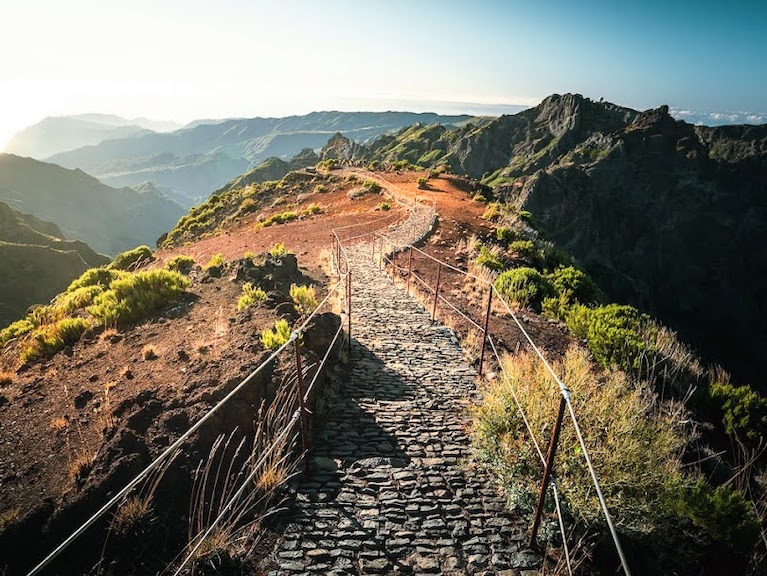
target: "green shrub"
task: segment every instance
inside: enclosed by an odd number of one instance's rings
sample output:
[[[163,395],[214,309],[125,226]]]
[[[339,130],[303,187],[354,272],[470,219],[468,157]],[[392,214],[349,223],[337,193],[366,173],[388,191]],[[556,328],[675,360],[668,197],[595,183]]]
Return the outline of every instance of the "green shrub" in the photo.
[[[475,260],[475,265],[483,266],[494,271],[503,271],[506,267],[504,262],[499,255],[484,245],[479,246],[479,253]]]
[[[51,357],[64,348],[77,342],[90,324],[82,318],[64,318],[56,323],[41,326],[32,332],[30,341],[21,353],[21,361],[28,362]]]
[[[248,197],[243,200],[240,205],[238,211],[239,214],[246,214],[254,211],[258,209],[258,205],[253,198]]]
[[[701,478],[691,486],[685,486],[679,490],[675,504],[677,514],[688,519],[696,526],[704,531],[712,540],[722,543],[729,549],[742,556],[751,552],[760,534],[760,524],[754,513],[753,505],[738,491],[727,485],[723,485],[713,489]]]
[[[287,249],[283,243],[276,243],[270,248],[269,253],[272,258],[278,259],[285,255],[290,254],[290,253]]]
[[[24,318],[13,323],[0,331],[0,347],[3,347],[9,341],[13,339],[24,335],[35,329],[36,325],[29,318]]]
[[[206,265],[202,269],[206,271],[215,268],[222,269],[227,265],[227,261],[226,261],[221,253],[216,253],[218,254],[213,255]]]
[[[539,267],[541,266],[542,260],[541,256],[534,243],[532,240],[515,240],[510,243],[507,250],[511,257],[515,259],[522,260],[532,266]]]
[[[501,206],[498,202],[491,202],[485,212],[483,213],[482,218],[490,221],[494,222],[500,219],[502,215]]]
[[[187,275],[193,268],[195,261],[193,258],[185,255],[177,255],[166,262],[164,268],[167,270],[179,272]]]
[[[417,184],[419,189],[428,189],[429,186],[427,177],[419,177],[417,180]]]
[[[261,342],[265,349],[271,350],[275,350],[277,349],[288,341],[291,333],[289,323],[285,320],[277,320],[273,329],[266,329],[261,332]]]
[[[589,275],[582,271],[572,266],[565,267],[561,266],[547,275],[547,279],[559,295],[560,295],[568,302],[572,304],[577,303],[590,305],[596,303],[602,298],[599,289]]]
[[[689,439],[681,426],[666,411],[661,410],[645,386],[632,384],[623,372],[596,369],[585,350],[571,346],[563,361],[554,364],[553,369],[567,384],[572,394],[572,402],[607,503],[617,525],[628,530],[648,534],[668,519],[668,499],[686,482],[682,474],[680,457]],[[558,387],[536,355],[527,352],[506,357],[503,362],[508,380],[498,379],[484,388],[481,402],[475,411],[472,439],[481,457],[517,498],[516,504],[524,511],[532,511],[542,472],[542,466],[513,398],[515,392],[538,443],[544,450],[548,443],[561,395]],[[569,421],[562,427],[555,463],[556,476],[561,494],[573,516],[591,525],[603,526],[603,516],[583,454],[572,425]]]
[[[71,291],[65,292],[59,295],[56,299],[54,304],[55,308],[60,309],[63,313],[68,315],[79,309],[84,308],[92,303],[96,296],[103,292],[104,288],[100,285],[96,284],[91,286],[84,286]]]
[[[322,208],[317,204],[313,203],[303,210],[302,215],[306,216],[318,214],[322,212]]]
[[[112,262],[107,268],[118,270],[128,270],[136,266],[136,264],[148,262],[154,260],[152,251],[147,245],[143,245],[117,255]]]
[[[391,207],[389,203],[387,202],[381,202],[378,206],[378,210],[385,211],[389,211]]]
[[[130,273],[114,269],[100,268],[92,268],[87,270],[77,279],[72,282],[67,289],[69,293],[83,287],[99,285],[106,290],[114,280],[125,277]]]
[[[248,307],[263,301],[267,299],[267,295],[265,291],[258,287],[254,287],[252,283],[248,282],[243,285],[242,289],[243,293],[239,298],[237,307],[239,311],[243,310]]]
[[[267,218],[258,224],[259,227],[268,227],[277,224],[282,224],[290,222],[298,218],[298,214],[293,211],[287,211],[282,213],[273,215]]]
[[[108,290],[98,295],[87,311],[104,325],[111,326],[121,323],[127,323],[136,322],[144,319],[157,310],[169,303],[180,298],[191,282],[180,273],[164,270],[150,270],[129,275],[113,282]]]
[[[532,214],[529,211],[521,210],[518,214],[519,219],[524,222],[534,227],[535,225],[535,221]]]
[[[626,305],[611,304],[590,310],[586,338],[589,349],[596,360],[603,366],[617,366],[628,370],[636,367],[640,356],[647,348],[641,336],[641,323],[644,319],[634,307]]]
[[[553,293],[552,289],[546,278],[533,268],[521,267],[505,271],[495,280],[495,287],[501,295],[520,306],[528,307],[537,311],[541,310],[542,301]]]
[[[751,445],[756,445],[762,439],[767,439],[767,398],[762,397],[748,386],[736,386],[728,382],[713,382],[709,389],[709,394],[717,405],[720,411],[725,430],[728,434]]]
[[[362,186],[372,193],[377,193],[381,191],[381,185],[376,181],[371,179],[367,179],[363,181]]]
[[[516,237],[516,233],[509,228],[504,226],[501,226],[496,229],[496,238],[500,241],[505,242],[509,242],[513,241]]]
[[[302,315],[306,315],[312,312],[317,306],[317,301],[314,286],[299,285],[293,284],[290,287],[290,295],[293,300],[296,311]]]

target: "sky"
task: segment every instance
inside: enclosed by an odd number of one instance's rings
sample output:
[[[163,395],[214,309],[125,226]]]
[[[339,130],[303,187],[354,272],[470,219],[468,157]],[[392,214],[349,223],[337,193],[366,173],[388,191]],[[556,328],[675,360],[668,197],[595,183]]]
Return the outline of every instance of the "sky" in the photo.
[[[554,1],[478,0],[277,0],[0,0],[0,148],[14,132],[49,116],[94,112],[185,122],[201,118],[282,116],[320,110],[399,110],[500,114],[513,105],[533,106],[552,93],[575,92],[639,109],[667,104],[675,108],[704,112],[767,112],[767,1],[583,0]]]

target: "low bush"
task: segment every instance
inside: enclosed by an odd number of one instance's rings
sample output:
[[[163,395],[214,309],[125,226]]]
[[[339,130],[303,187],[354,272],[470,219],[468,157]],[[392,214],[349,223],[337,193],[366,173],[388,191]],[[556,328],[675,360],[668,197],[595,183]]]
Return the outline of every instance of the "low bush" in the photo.
[[[184,255],[177,255],[166,262],[164,268],[167,270],[179,272],[187,275],[192,269],[196,261],[191,257]]]
[[[543,259],[533,240],[514,240],[509,245],[507,251],[510,257],[518,261],[522,261],[532,267],[538,268],[542,268]]]
[[[72,282],[67,289],[67,292],[73,292],[79,288],[98,285],[105,289],[109,287],[114,280],[125,277],[130,273],[114,269],[100,268],[92,268],[87,270],[77,279]]]
[[[261,332],[261,338],[260,340],[265,349],[271,350],[275,350],[287,342],[291,333],[289,323],[285,320],[277,320],[273,329],[266,329]]]
[[[391,207],[389,202],[381,202],[378,206],[378,210],[385,211],[389,211]]]
[[[11,340],[22,336],[33,330],[36,326],[30,319],[24,318],[13,323],[4,329],[0,331],[0,347],[5,346],[6,343]]]
[[[90,286],[84,286],[71,291],[65,292],[59,295],[54,302],[54,306],[62,311],[63,313],[68,315],[79,309],[89,306],[98,295],[104,291],[104,287],[98,284]]]
[[[488,220],[492,222],[498,221],[502,216],[502,212],[500,203],[493,202],[488,205],[488,207],[483,214],[481,218]]]
[[[496,229],[496,238],[500,241],[505,242],[509,242],[513,241],[516,237],[516,233],[509,228],[504,226],[501,226]]]
[[[252,283],[248,282],[243,285],[242,289],[243,293],[239,298],[237,307],[240,311],[260,302],[267,300],[267,295],[265,291],[258,287],[254,287]]]
[[[111,326],[118,324],[137,322],[171,302],[180,298],[190,284],[189,280],[178,272],[163,270],[151,270],[133,274],[112,282],[109,289],[98,295],[87,311],[104,325]]]
[[[298,218],[298,214],[293,211],[288,211],[273,215],[260,222],[258,225],[260,227],[268,227],[277,224],[282,224],[290,222]]]
[[[582,308],[578,308],[579,322],[587,318],[586,340],[589,349],[595,359],[603,366],[617,366],[627,370],[631,370],[637,367],[640,355],[647,350],[647,346],[641,335],[642,323],[648,319],[640,314],[634,307],[626,305],[610,304],[585,312]],[[568,318],[568,327],[575,323]],[[578,325],[577,330],[581,331],[582,327]],[[574,329],[573,335],[579,336]]]
[[[553,291],[546,278],[533,268],[521,267],[505,271],[495,280],[495,287],[501,295],[517,305],[540,311],[543,300],[552,295]]]
[[[377,193],[381,191],[382,187],[377,181],[371,179],[367,179],[363,181],[362,186],[369,191],[373,193]]]
[[[649,533],[666,518],[668,500],[685,481],[681,473],[680,456],[689,439],[683,427],[656,404],[654,398],[644,386],[631,384],[622,372],[595,369],[585,350],[572,346],[554,368],[572,392],[572,401],[609,508],[617,524],[631,531]],[[515,504],[523,510],[532,511],[538,484],[542,474],[542,466],[514,401],[512,391],[516,394],[540,447],[547,447],[561,393],[543,364],[533,354],[523,353],[503,359],[508,380],[499,379],[487,385],[480,404],[475,411],[472,437],[481,457],[509,488],[508,492],[516,496]],[[603,516],[581,448],[571,424],[567,422],[562,428],[555,464],[558,483],[563,496],[574,516],[588,524],[603,526]]]
[[[720,414],[726,433],[752,446],[758,445],[761,440],[767,440],[767,398],[762,397],[748,386],[736,386],[728,381],[721,381],[710,384],[709,393]]]
[[[22,351],[21,356],[22,361],[28,362],[51,357],[64,348],[77,342],[90,324],[83,318],[65,318],[53,324],[48,324],[38,327],[31,335],[31,339]]]
[[[533,216],[530,212],[525,210],[521,210],[518,214],[518,218],[522,221],[533,227],[535,226],[535,221]]]
[[[270,248],[269,253],[272,258],[278,259],[290,253],[287,249],[283,243],[276,243]]]
[[[563,297],[565,301],[571,304],[580,304],[593,305],[599,302],[602,298],[601,293],[597,286],[588,274],[572,266],[560,266],[547,275],[547,279],[559,295]]]
[[[216,268],[221,269],[226,266],[227,262],[221,253],[216,253],[218,254],[213,255],[206,265],[202,269],[207,271],[211,269]]]
[[[114,259],[106,268],[117,270],[129,270],[134,268],[138,265],[144,263],[154,260],[152,251],[147,245],[142,245],[128,251],[118,254]]]
[[[302,215],[305,216],[315,215],[322,212],[322,208],[318,204],[313,203],[308,206],[302,211]]]
[[[299,285],[293,284],[290,287],[290,295],[293,300],[296,311],[302,315],[306,315],[312,312],[318,306],[314,286]]]
[[[484,267],[494,271],[502,271],[507,267],[498,253],[498,250],[491,249],[484,245],[479,246],[479,252],[474,261],[476,265]]]
[[[428,180],[430,180],[426,177],[419,177],[417,180],[417,185],[419,189],[428,189],[429,187]]]

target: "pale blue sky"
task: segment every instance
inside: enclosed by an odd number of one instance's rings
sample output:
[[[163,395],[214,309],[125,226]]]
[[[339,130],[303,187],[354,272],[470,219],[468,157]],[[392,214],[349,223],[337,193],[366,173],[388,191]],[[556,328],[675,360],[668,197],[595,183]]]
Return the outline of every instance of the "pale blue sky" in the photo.
[[[3,0],[0,28],[0,94],[0,145],[16,130],[50,115],[99,112],[182,121],[229,116],[278,116],[326,109],[355,110],[409,109],[454,112],[503,111],[503,104],[535,104],[551,93],[576,92],[641,109],[664,104],[704,112],[743,111],[767,113],[767,1],[751,2],[585,0],[521,2],[517,1],[397,0],[376,1],[138,0],[117,2],[108,0]]]

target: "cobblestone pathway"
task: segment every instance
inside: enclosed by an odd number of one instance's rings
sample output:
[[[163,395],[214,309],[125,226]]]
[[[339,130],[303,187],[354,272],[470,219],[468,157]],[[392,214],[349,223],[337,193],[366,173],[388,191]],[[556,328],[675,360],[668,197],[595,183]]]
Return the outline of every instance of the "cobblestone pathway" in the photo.
[[[352,369],[349,379],[342,384],[326,422],[313,446],[313,473],[297,485],[297,495],[284,536],[275,553],[276,569],[269,573],[273,576],[293,574],[369,574],[416,573],[517,575],[539,564],[539,556],[526,549],[526,525],[504,512],[504,500],[487,475],[471,467],[466,408],[475,391],[475,371],[465,363],[457,341],[449,328],[431,324],[428,313],[373,265],[369,246],[351,251],[354,284]]]

